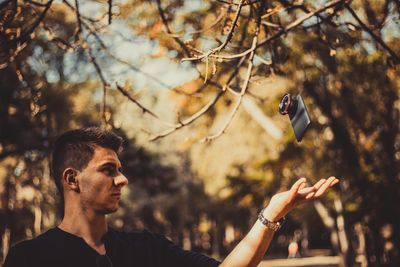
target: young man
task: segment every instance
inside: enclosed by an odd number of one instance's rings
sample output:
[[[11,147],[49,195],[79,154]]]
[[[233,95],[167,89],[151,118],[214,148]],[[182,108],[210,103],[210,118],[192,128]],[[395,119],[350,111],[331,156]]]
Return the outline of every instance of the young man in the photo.
[[[118,154],[121,148],[122,138],[109,131],[98,128],[85,128],[69,131],[60,136],[54,146],[52,160],[52,171],[55,182],[64,199],[64,218],[58,226],[31,240],[21,242],[10,250],[3,267],[47,266],[58,267],[166,267],[170,267],[247,266],[257,266],[262,259],[269,245],[275,231],[279,229],[281,219],[289,212],[297,206],[309,200],[318,198],[339,181],[334,177],[320,180],[313,186],[306,186],[306,178],[301,178],[293,185],[289,191],[279,193],[273,196],[268,206],[261,211],[257,220],[247,235],[221,263],[204,255],[183,250],[162,236],[145,231],[137,233],[130,233],[120,232],[108,227],[106,221],[106,215],[118,210],[122,187],[128,184],[128,180],[121,172],[121,164],[118,158]]]

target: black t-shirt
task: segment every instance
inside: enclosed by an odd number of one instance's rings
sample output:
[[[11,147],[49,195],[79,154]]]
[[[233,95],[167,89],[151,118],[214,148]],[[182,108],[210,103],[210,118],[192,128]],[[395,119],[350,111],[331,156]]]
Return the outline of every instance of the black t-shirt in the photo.
[[[25,267],[29,266],[52,267],[100,267],[104,266],[123,267],[215,267],[221,264],[217,261],[202,254],[184,250],[177,246],[161,235],[153,234],[147,231],[136,233],[127,233],[114,230],[110,228],[103,238],[106,250],[106,256],[103,256],[93,249],[81,238],[66,232],[56,227],[31,240],[24,241],[11,248],[9,252],[3,267]],[[112,265],[107,264],[111,261]]]

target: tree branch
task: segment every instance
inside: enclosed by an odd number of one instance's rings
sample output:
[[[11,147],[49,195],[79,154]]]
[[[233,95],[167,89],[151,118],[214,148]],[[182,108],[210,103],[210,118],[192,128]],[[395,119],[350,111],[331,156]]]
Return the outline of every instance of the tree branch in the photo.
[[[253,38],[252,46],[251,48],[253,49],[249,57],[249,62],[247,70],[246,77],[243,83],[240,94],[232,111],[230,115],[222,128],[215,134],[211,136],[208,136],[201,140],[201,142],[208,142],[213,140],[223,134],[230,124],[233,118],[237,112],[248,87],[248,84],[251,76],[251,72],[253,67],[253,62],[259,31],[260,33],[260,25],[258,25],[255,35]]]
[[[243,57],[238,63],[228,79],[225,85],[223,86],[209,80],[208,83],[220,89],[219,93],[205,106],[197,112],[187,119],[182,121],[182,120],[179,121],[180,123],[174,127],[165,131],[164,132],[154,136],[149,140],[154,141],[161,138],[173,133],[179,129],[184,127],[192,123],[206,113],[216,104],[219,99],[226,91],[234,77],[236,76],[240,68],[243,63],[245,58]]]
[[[7,38],[8,36],[7,32],[7,28],[0,30],[6,37],[4,43],[7,49],[9,47],[11,48],[6,50],[6,49],[2,48],[1,50],[5,51],[4,59],[1,59],[0,64],[0,69],[7,67],[8,63],[12,61],[25,47],[26,49],[28,42],[32,39],[32,34],[44,19],[54,0],[50,0],[45,4],[43,4],[44,9],[28,30],[19,35],[19,33],[15,36],[11,36],[11,38]],[[9,3],[14,1],[5,1],[7,2],[1,3],[1,7],[3,7]],[[15,4],[14,8],[17,8],[17,4]],[[7,44],[10,43],[11,45]],[[17,1],[14,2],[17,3]],[[3,46],[3,41],[2,44]]]
[[[239,6],[240,4],[240,3],[229,2],[224,0],[217,0],[218,2],[234,6]],[[247,0],[246,3],[241,4],[243,5],[244,6],[251,5],[257,3],[261,1],[264,1],[262,0],[255,0],[251,1]]]
[[[159,0],[157,0],[157,6],[159,13],[159,14],[166,29],[168,34],[173,37],[173,38],[181,47],[187,56],[191,55],[190,54],[190,51],[186,46],[178,37],[174,36],[174,34],[169,27],[167,19],[163,10],[161,6],[161,1]]]
[[[364,30],[365,31],[369,33],[373,39],[383,47],[390,55],[394,60],[396,64],[399,64],[400,63],[400,59],[398,55],[387,45],[386,44],[380,37],[373,33],[373,32],[369,27],[365,25],[348,3],[346,3],[345,6],[346,8]]]
[[[151,138],[150,141],[154,141],[166,136],[174,132],[179,129],[184,127],[192,123],[206,113],[216,104],[219,99],[224,93],[224,91],[219,91],[215,97],[206,105],[201,109],[189,118],[185,120],[180,120],[180,122],[172,128],[165,131]]]
[[[198,30],[188,32],[174,33],[168,33],[169,36],[174,37],[179,37],[185,35],[190,35],[202,33],[206,32],[210,30],[216,26],[222,19],[226,14],[226,12],[220,12],[219,16],[211,23],[211,25],[206,28]],[[200,52],[201,54],[201,51]]]
[[[112,0],[108,0],[109,9],[108,10],[108,24],[110,25],[112,22]]]
[[[160,117],[149,109],[143,106],[142,104],[132,97],[128,91],[120,85],[116,84],[117,89],[126,97],[132,102],[138,106],[142,111],[143,113],[147,113],[157,120],[170,127],[176,127],[176,125],[168,122],[163,121]]]
[[[215,48],[211,49],[207,52],[202,52],[202,54],[201,55],[190,58],[184,58],[180,61],[187,61],[200,60],[204,58],[208,58],[209,56],[219,52],[226,47],[226,46],[230,41],[233,36],[234,30],[237,24],[244,0],[241,0],[237,8],[234,19],[232,23],[231,27],[225,40],[221,45]]]
[[[101,112],[103,120],[106,125],[108,124],[108,120],[106,114],[107,109],[106,105],[106,101],[107,91],[110,85],[109,84],[106,80],[101,69],[94,56],[92,50],[90,46],[88,48],[88,53],[90,57],[92,63],[98,75],[101,80],[103,88],[103,97],[102,108]]]
[[[231,55],[210,55],[213,57],[223,59],[228,59],[226,60],[238,58],[245,56],[250,53],[255,49],[262,46],[271,41],[276,39],[285,34],[286,34],[300,25],[305,21],[317,14],[322,12],[329,8],[331,8],[343,3],[349,0],[335,0],[330,2],[329,2],[316,10],[307,14],[291,23],[284,28],[280,30],[275,34],[262,40],[257,44],[255,48],[250,48],[247,50],[243,52],[237,54]]]

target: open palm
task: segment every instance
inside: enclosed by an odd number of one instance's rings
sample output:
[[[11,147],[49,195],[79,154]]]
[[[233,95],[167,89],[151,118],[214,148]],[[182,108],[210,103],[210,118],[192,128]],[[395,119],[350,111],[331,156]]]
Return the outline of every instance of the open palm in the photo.
[[[285,215],[296,207],[305,202],[319,197],[328,191],[329,187],[330,188],[339,182],[337,178],[332,176],[327,179],[322,179],[317,182],[312,186],[307,186],[306,178],[301,178],[296,181],[293,185],[290,190],[283,192],[278,193],[273,196],[268,206],[264,212],[264,215],[272,221],[276,221],[285,216]]]

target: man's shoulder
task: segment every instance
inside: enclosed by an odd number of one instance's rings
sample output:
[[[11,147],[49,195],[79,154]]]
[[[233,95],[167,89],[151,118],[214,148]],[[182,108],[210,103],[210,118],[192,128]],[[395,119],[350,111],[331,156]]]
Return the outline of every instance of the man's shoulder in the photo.
[[[52,240],[56,239],[55,230],[55,228],[53,228],[48,230],[34,238],[30,239],[24,240],[14,245],[11,249],[21,250],[28,249],[33,249],[36,247],[42,245],[40,244],[45,244],[52,241]]]
[[[220,264],[218,261],[202,254],[185,250],[175,244],[164,235],[151,232],[147,230],[143,230],[139,232],[128,232],[112,230],[115,237],[120,238],[120,240],[126,240],[131,245],[125,246],[121,246],[125,248],[128,247],[133,251],[141,255],[136,255],[136,259],[141,258],[146,258],[141,262],[151,262],[150,266],[189,266],[214,267]]]
[[[32,239],[30,239],[19,242],[10,248],[4,265],[5,267],[12,266],[33,266],[35,262],[34,262],[37,257],[35,255],[39,254],[40,251],[43,251],[43,247],[50,246],[52,237],[54,235],[53,231],[55,230],[51,229]]]

